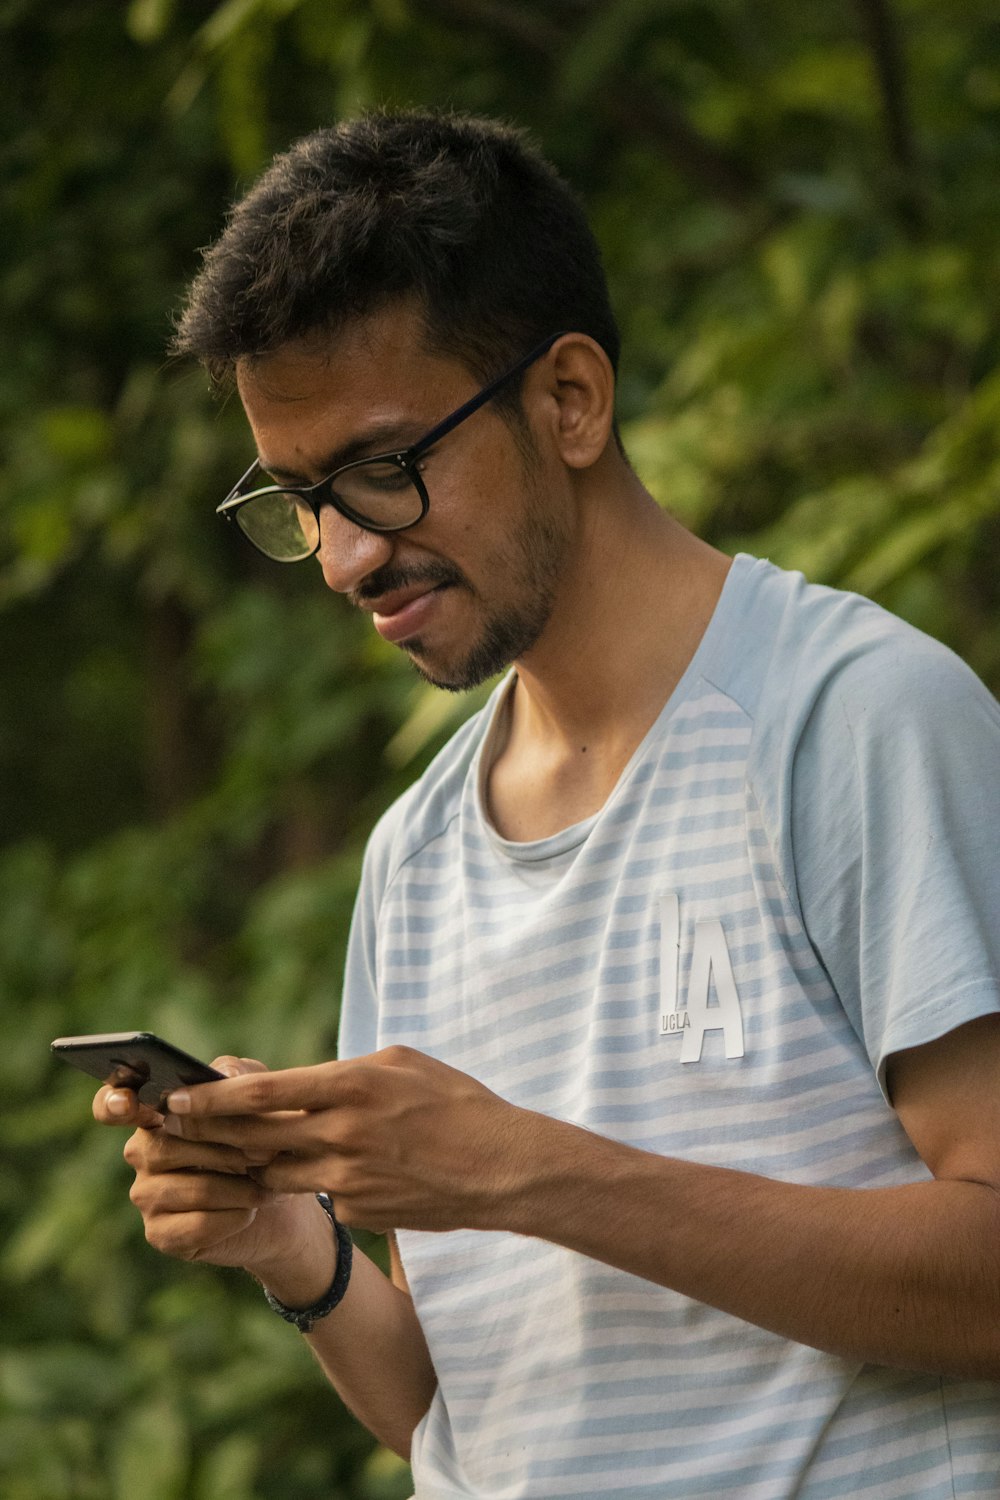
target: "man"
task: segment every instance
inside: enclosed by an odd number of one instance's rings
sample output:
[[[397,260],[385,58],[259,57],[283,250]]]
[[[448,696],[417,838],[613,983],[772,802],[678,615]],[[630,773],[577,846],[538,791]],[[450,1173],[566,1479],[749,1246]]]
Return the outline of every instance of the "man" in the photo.
[[[348,955],[340,1061],[277,1072],[223,1058],[232,1078],[172,1096],[165,1124],[122,1089],[98,1094],[99,1119],[140,1125],[126,1148],[149,1241],[167,1254],[245,1267],[304,1331],[329,1378],[363,1423],[411,1461],[422,1497],[940,1496],[1000,1490],[1000,876],[993,825],[1000,803],[1000,711],[951,653],[861,600],[704,545],[654,504],[621,453],[612,418],[618,340],[595,244],[569,189],[516,135],[488,123],[406,114],[357,121],[299,142],[238,205],[192,291],[178,346],[237,383],[259,459],[221,507],[269,557],[318,560],[328,586],[347,595],[428,679],[457,690],[514,665],[490,701],[380,823],[369,845]],[[390,1231],[392,1281],[351,1249],[346,1224]]]

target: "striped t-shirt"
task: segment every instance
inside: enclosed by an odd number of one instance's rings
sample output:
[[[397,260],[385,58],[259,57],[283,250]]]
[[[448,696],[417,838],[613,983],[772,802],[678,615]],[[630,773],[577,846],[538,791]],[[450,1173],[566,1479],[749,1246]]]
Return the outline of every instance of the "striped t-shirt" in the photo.
[[[508,1099],[647,1150],[793,1182],[861,1188],[915,1182],[929,1177],[879,1087],[886,1057],[1000,1007],[1000,869],[995,840],[1000,801],[1000,707],[948,651],[858,597],[806,585],[800,577],[740,555],[696,655],[598,815],[539,842],[514,844],[499,837],[483,814],[482,786],[492,724],[504,710],[505,684],[379,824],[368,851],[347,964],[341,1054],[349,1057],[401,1042],[465,1070]],[[417,1500],[592,1500],[614,1494],[634,1500],[811,1500],[1000,1494],[1000,1385],[895,1371],[831,1356],[549,1243],[495,1232],[401,1233],[399,1250],[440,1383],[413,1442]]]

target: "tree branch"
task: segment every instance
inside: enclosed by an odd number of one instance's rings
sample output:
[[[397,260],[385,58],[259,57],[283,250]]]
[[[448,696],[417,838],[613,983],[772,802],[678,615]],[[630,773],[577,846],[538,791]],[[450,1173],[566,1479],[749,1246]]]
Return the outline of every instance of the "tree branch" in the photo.
[[[872,58],[881,95],[890,155],[901,185],[900,206],[913,227],[920,227],[925,217],[925,208],[918,178],[918,161],[908,102],[904,58],[896,20],[888,0],[855,0]]]
[[[759,193],[760,183],[752,168],[742,159],[720,147],[698,131],[666,95],[614,85],[599,104],[608,122],[624,131],[658,141],[678,171],[695,185],[738,207],[746,207]]]
[[[758,178],[748,163],[700,133],[668,97],[617,79],[610,79],[601,93],[594,96],[592,104],[612,126],[643,136],[657,144],[682,176],[728,202],[744,207],[759,191]],[[432,18],[481,30],[502,41],[509,42],[555,67],[571,38],[569,33],[545,15],[493,0],[416,0],[415,8]]]

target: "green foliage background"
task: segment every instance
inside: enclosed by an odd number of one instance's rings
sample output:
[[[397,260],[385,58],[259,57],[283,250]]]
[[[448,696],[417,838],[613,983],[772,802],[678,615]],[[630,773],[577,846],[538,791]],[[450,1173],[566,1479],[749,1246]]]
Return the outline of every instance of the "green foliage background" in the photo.
[[[165,364],[170,314],[235,190],[295,136],[365,105],[430,103],[504,115],[529,126],[585,197],[601,238],[627,341],[619,408],[630,453],[655,494],[704,536],[871,594],[956,648],[996,690],[1000,683],[1000,548],[997,183],[1000,178],[1000,20],[990,0],[553,0],[0,0],[0,280],[5,348],[0,368],[0,993],[2,1000],[0,1491],[9,1500],[336,1500],[408,1495],[407,1474],[340,1410],[300,1345],[242,1277],[171,1264],[144,1246],[117,1134],[90,1127],[87,1083],[48,1061],[53,1035],[137,1026],[159,1030],[202,1055],[236,1050],[282,1066],[331,1056],[344,940],[365,831],[471,706],[417,687],[404,663],[323,590],[313,569],[270,570],[222,533],[210,510],[248,460],[250,443],[237,408],[212,405],[202,374]]]

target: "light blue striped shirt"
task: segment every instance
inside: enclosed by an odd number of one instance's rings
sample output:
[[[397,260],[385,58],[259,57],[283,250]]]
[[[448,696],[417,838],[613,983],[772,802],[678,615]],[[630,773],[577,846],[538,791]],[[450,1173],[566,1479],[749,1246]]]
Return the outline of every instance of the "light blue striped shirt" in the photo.
[[[348,955],[340,1055],[406,1043],[468,1072],[508,1099],[650,1151],[794,1182],[859,1188],[916,1182],[929,1176],[880,1091],[886,1057],[1000,1007],[1000,859],[1000,707],[954,655],[869,603],[740,555],[697,653],[599,815],[538,843],[510,844],[483,817],[482,776],[503,686],[381,822],[369,845]],[[833,1357],[546,1242],[474,1231],[399,1235],[401,1255],[440,1384],[413,1443],[417,1500],[592,1500],[614,1494],[641,1500],[822,1500],[836,1496],[921,1499],[1000,1494],[1000,1386],[883,1369]]]

